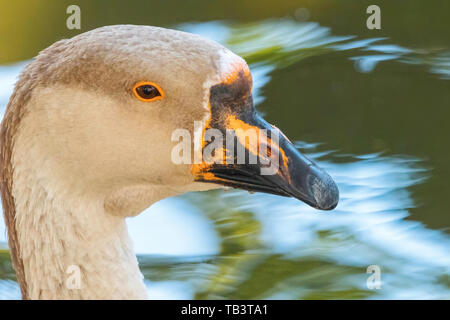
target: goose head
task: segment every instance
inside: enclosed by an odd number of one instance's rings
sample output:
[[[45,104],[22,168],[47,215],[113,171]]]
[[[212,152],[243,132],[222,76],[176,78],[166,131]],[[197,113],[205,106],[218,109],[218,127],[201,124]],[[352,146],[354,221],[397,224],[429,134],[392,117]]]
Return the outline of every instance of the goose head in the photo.
[[[29,82],[18,90],[26,91],[27,109],[21,122],[19,136],[30,149],[37,151],[35,157],[42,157],[38,171],[42,173],[47,169],[61,190],[68,190],[81,196],[102,198],[107,211],[115,215],[128,216],[136,215],[157,200],[184,192],[206,190],[226,186],[294,197],[316,208],[326,210],[334,208],[338,201],[338,189],[329,175],[297,150],[280,131],[263,120],[256,112],[252,102],[252,82],[250,70],[244,60],[219,44],[196,35],[156,27],[123,25],[103,27],[56,43],[42,52],[24,72],[18,85]],[[230,148],[220,148],[212,154],[224,154],[225,160],[212,163],[203,158],[208,145],[207,130],[226,136],[226,132],[235,133],[235,152],[240,144],[247,155],[242,164],[229,161]],[[277,167],[271,174],[261,174],[262,163],[248,163],[249,155],[259,155],[259,149],[241,137],[241,130],[253,129],[258,133],[267,130],[270,153],[266,158],[279,159]],[[29,158],[16,161],[38,161]]]
[[[253,106],[251,73],[245,61],[219,44],[196,35],[156,27],[122,25],[99,28],[56,43],[41,52],[22,72],[2,121],[0,139],[0,188],[13,262],[24,298],[106,298],[146,297],[145,290],[136,261],[129,244],[124,217],[134,216],[158,200],[185,192],[230,187],[294,197],[318,209],[331,210],[338,204],[338,189],[330,176],[297,150],[282,132],[261,118]],[[85,290],[68,292],[65,287],[66,265],[79,264],[84,273]]]

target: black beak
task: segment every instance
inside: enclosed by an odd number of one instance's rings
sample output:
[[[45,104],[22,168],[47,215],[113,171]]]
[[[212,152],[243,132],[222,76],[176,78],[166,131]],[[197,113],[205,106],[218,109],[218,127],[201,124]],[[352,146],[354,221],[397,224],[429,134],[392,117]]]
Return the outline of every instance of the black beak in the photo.
[[[297,198],[315,208],[323,210],[332,210],[337,206],[339,199],[339,192],[337,186],[333,180],[326,172],[305,156],[301,154],[289,140],[276,128],[268,123],[257,114],[253,106],[251,94],[251,77],[241,71],[231,83],[222,83],[211,88],[210,96],[211,119],[205,130],[212,129],[220,131],[226,138],[220,146],[219,154],[223,154],[223,161],[217,161],[193,165],[192,171],[197,181],[214,183],[250,191],[263,192],[278,195]],[[267,138],[260,138],[257,144],[252,144],[242,132],[247,132],[255,130],[259,138],[261,132],[267,133]],[[239,161],[237,156],[239,148],[246,152],[245,161]],[[201,147],[205,150],[211,141],[206,141],[204,134]],[[251,155],[256,156],[258,161],[254,162],[250,161]],[[234,140],[233,147],[225,142]],[[233,133],[232,138],[229,133]],[[271,168],[276,170],[267,170]]]
[[[266,129],[270,134],[271,149],[270,165],[262,163],[260,159],[267,158],[267,154],[260,154],[257,163],[249,163],[251,147],[242,145],[239,135],[236,135],[234,155],[230,161],[229,157],[222,163],[213,163],[206,168],[208,175],[198,175],[197,181],[217,183],[223,185],[255,192],[263,192],[283,196],[296,198],[315,208],[322,210],[332,210],[337,206],[339,199],[339,192],[337,186],[330,175],[305,156],[301,154],[289,140],[278,130],[254,113],[251,119],[247,118],[245,122],[241,120],[233,120],[234,124],[238,123],[245,124],[246,129],[250,128],[261,129]],[[244,163],[239,164],[236,155],[240,147],[247,151]],[[277,163],[276,168],[271,174],[264,174],[264,168],[268,169],[274,162]],[[227,123],[227,129],[236,132],[240,128],[233,127],[232,123]],[[278,142],[274,142],[276,134]],[[273,161],[276,156],[279,161]],[[258,145],[261,146],[261,140]]]

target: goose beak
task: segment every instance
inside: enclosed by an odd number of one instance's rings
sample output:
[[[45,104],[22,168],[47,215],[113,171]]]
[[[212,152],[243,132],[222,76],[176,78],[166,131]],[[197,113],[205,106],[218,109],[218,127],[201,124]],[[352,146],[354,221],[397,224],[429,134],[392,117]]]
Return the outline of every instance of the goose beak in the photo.
[[[285,190],[288,195],[296,198],[306,203],[315,208],[322,210],[332,210],[337,206],[339,199],[339,191],[337,186],[330,175],[305,156],[300,153],[289,141],[282,141],[282,147],[289,161],[286,166],[280,168],[281,175],[274,175],[272,181],[278,188]],[[286,171],[287,174],[283,175]]]
[[[233,155],[230,159],[231,148],[226,149],[226,159],[221,163],[214,163],[203,167],[204,173],[197,176],[198,181],[215,183],[252,192],[261,192],[296,198],[317,209],[324,210],[332,210],[337,206],[339,199],[339,192],[336,184],[327,173],[304,155],[300,153],[292,143],[279,130],[268,123],[258,115],[254,114],[244,122],[234,115],[229,117],[224,126],[228,133],[227,139],[236,137]],[[260,136],[257,144],[247,143],[249,139],[245,140],[251,130],[260,133],[265,129],[271,137]],[[244,161],[239,162],[239,149],[246,151]],[[251,156],[258,158],[255,164],[250,161]],[[271,148],[263,148],[269,144]],[[265,151],[270,149],[270,155]]]
[[[194,175],[196,181],[208,182],[256,192],[262,192],[296,198],[315,208],[322,210],[332,210],[337,206],[339,199],[339,192],[336,184],[327,173],[304,155],[302,155],[281,131],[268,123],[257,114],[254,108],[251,93],[251,75],[247,69],[236,73],[232,79],[212,87],[210,91],[210,104],[211,118],[205,129],[212,129],[222,134],[225,138],[212,157],[214,161],[205,160],[205,152],[212,140],[205,139],[205,134],[202,141],[203,162],[192,166],[191,171]]]

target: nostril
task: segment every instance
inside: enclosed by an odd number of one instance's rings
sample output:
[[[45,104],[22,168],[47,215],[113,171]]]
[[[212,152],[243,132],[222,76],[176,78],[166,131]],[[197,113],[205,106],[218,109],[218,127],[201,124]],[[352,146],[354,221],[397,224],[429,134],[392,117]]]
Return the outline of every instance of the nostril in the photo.
[[[336,184],[330,176],[326,172],[322,172],[318,175],[313,177],[310,184],[312,193],[313,196],[319,209],[326,210],[330,210],[334,209],[337,205],[339,200],[339,191]]]

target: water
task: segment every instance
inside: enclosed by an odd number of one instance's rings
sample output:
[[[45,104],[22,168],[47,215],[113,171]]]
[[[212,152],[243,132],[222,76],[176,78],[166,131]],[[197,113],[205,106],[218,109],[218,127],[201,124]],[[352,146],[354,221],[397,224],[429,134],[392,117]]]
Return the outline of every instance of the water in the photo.
[[[210,7],[211,16],[200,10],[202,23],[191,17],[175,20],[167,14],[165,21],[154,23],[204,35],[222,43],[245,58],[251,67],[254,79],[254,94],[258,110],[287,134],[305,154],[313,158],[333,176],[340,187],[341,201],[333,212],[319,212],[295,200],[263,194],[250,194],[240,191],[192,193],[161,201],[139,216],[127,221],[151,298],[161,299],[253,298],[290,299],[361,298],[450,299],[450,217],[446,203],[449,192],[448,182],[450,178],[447,121],[450,116],[450,48],[447,27],[438,28],[438,22],[402,29],[389,19],[389,9],[395,9],[395,4],[382,6],[387,27],[383,32],[370,33],[357,25],[356,16],[363,10],[347,1],[342,2],[347,9],[340,19],[330,20],[331,9],[338,10],[331,2],[323,1],[321,10],[311,3],[307,10],[292,8],[281,0],[280,5],[289,15],[263,12],[258,16],[222,20],[216,7]],[[10,264],[5,242],[3,221],[0,221],[0,298],[16,298],[20,296]],[[0,105],[3,111],[18,73],[23,67],[23,63],[0,66]],[[368,290],[366,269],[370,264],[381,267],[381,290]],[[418,1],[410,1],[413,7],[431,15],[432,4],[422,9]],[[441,15],[446,4],[435,1],[434,11]],[[409,19],[412,13],[405,13],[403,19]],[[135,24],[142,18],[136,13]]]

